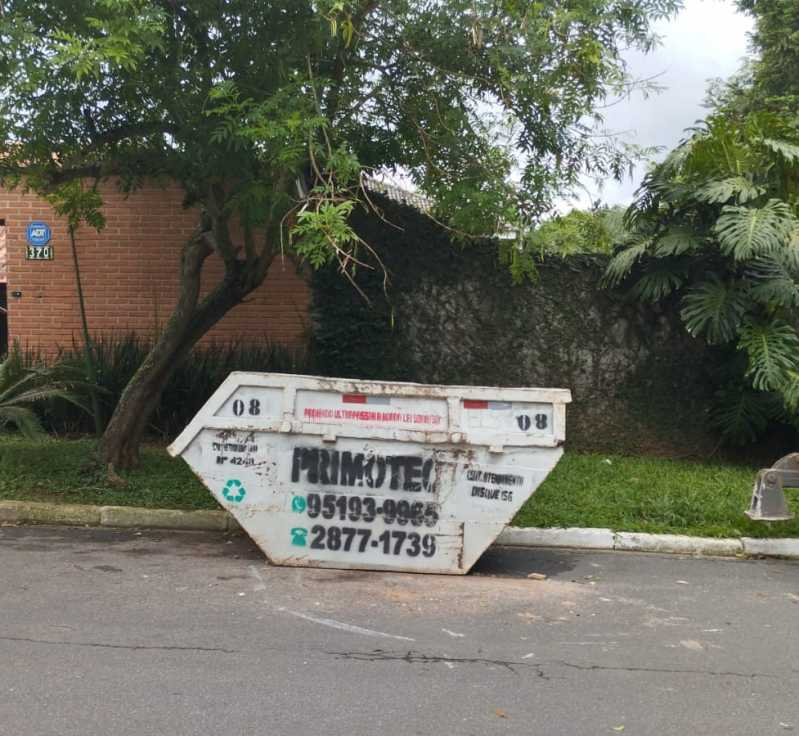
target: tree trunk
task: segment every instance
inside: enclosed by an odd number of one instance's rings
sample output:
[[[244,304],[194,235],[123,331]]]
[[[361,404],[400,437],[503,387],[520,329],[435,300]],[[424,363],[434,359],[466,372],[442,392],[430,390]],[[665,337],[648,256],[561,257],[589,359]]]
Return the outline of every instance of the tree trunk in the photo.
[[[181,272],[181,289],[177,305],[164,330],[124,390],[111,419],[99,443],[98,458],[111,474],[116,470],[132,468],[138,462],[140,445],[145,435],[150,418],[157,407],[162,393],[170,378],[204,334],[234,306],[262,282],[268,269],[268,264],[260,264],[257,269],[245,269],[241,263],[230,264],[223,279],[210,294],[199,301],[201,274],[203,263],[212,250],[209,244],[210,234],[205,231],[188,243],[183,254]]]
[[[142,363],[124,390],[111,419],[101,439],[98,452],[100,460],[111,469],[127,469],[137,464],[139,457],[139,446],[144,436],[147,424],[158,404],[163,390],[174,371],[193,346],[184,347],[185,341],[176,329],[162,334]]]

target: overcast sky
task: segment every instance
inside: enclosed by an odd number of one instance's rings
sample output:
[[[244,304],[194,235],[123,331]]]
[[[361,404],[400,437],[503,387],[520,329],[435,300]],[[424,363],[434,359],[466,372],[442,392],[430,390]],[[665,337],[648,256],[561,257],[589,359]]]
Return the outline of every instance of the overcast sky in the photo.
[[[732,0],[685,0],[685,8],[674,20],[656,25],[657,32],[662,38],[662,45],[649,54],[627,53],[630,72],[635,78],[643,78],[662,73],[656,82],[667,89],[644,100],[640,94],[608,109],[606,113],[606,126],[613,131],[626,131],[624,138],[642,146],[659,146],[672,147],[681,139],[683,130],[704,116],[702,105],[708,80],[717,77],[725,78],[736,72],[747,50],[747,33],[751,28],[751,19],[735,11]],[[608,204],[628,204],[646,166],[638,166],[634,180],[621,183],[607,181],[601,189],[591,182],[586,183],[590,191],[570,205],[587,206],[591,200],[600,198]]]

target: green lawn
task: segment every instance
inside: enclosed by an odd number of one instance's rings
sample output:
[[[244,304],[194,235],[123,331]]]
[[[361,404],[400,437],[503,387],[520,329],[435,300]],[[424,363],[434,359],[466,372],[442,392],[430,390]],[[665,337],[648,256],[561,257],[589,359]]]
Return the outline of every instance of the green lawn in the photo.
[[[678,533],[706,536],[799,536],[799,520],[771,525],[751,522],[743,513],[749,502],[755,468],[737,466],[701,464],[660,459],[567,453],[548,479],[513,521],[519,526],[574,526],[607,527],[615,530]],[[129,484],[125,489],[109,484],[104,473],[90,463],[92,440],[49,440],[35,442],[6,437],[0,438],[0,499],[13,499],[191,509],[214,508],[218,505],[182,461],[170,459],[162,448],[146,447],[140,469],[124,475]],[[799,491],[789,490],[789,505],[799,513]]]
[[[89,439],[29,441],[5,436],[0,439],[0,499],[7,499],[111,505],[125,505],[187,509],[218,508],[216,502],[183,461],[170,458],[163,448],[155,447],[144,447],[141,466],[135,471],[121,474],[130,484],[126,487],[114,486],[108,482],[107,475],[91,462],[94,441]]]
[[[513,522],[519,526],[577,526],[606,527],[618,531],[634,531],[720,537],[751,536],[799,536],[799,519],[771,524],[751,521],[743,513],[749,506],[756,467],[705,464],[656,458],[566,453],[549,477],[522,509]],[[799,514],[799,491],[790,488],[787,492],[789,506]]]

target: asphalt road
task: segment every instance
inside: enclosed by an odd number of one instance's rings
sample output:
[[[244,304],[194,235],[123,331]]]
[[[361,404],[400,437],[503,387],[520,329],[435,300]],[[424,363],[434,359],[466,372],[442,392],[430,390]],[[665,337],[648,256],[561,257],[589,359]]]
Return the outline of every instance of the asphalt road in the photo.
[[[490,551],[475,574],[464,578],[269,567],[247,539],[195,533],[142,533],[41,528],[0,528],[0,735],[5,736],[247,735],[284,736],[529,734],[536,736],[715,734],[721,736],[799,733],[799,564],[779,561],[692,560],[666,556],[509,549]],[[527,580],[528,572],[546,572],[547,580]]]

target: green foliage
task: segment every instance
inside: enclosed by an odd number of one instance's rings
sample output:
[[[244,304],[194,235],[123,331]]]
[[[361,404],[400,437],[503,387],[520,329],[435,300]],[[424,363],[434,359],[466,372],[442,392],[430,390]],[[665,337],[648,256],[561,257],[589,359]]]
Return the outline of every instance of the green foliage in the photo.
[[[402,167],[435,203],[434,213],[459,237],[488,236],[508,227],[526,231],[562,190],[572,188],[586,171],[602,176],[621,175],[629,162],[629,152],[612,139],[597,138],[586,120],[602,123],[596,109],[608,95],[630,87],[622,52],[630,47],[649,51],[656,38],[649,24],[678,10],[680,0],[597,0],[536,2],[388,0],[279,0],[255,3],[250,0],[200,0],[190,3],[142,0],[5,0],[0,20],[0,180],[5,186],[20,183],[51,196],[65,214],[99,228],[97,191],[92,185],[90,203],[64,188],[73,180],[118,177],[127,190],[150,178],[175,180],[185,188],[188,202],[200,204],[210,241],[231,269],[236,261],[256,281],[277,247],[292,247],[316,266],[336,257],[342,266],[353,267],[358,243],[341,219],[356,201],[367,202],[360,184],[365,173]],[[227,240],[227,222],[237,218],[248,227],[266,228],[266,240],[238,253]],[[512,183],[511,171],[521,171],[520,181]]]
[[[657,302],[663,299],[676,290],[684,283],[685,279],[684,273],[678,264],[666,263],[657,266],[647,271],[635,284],[632,288],[631,293],[642,301],[651,302]]]
[[[733,256],[736,261],[748,261],[756,257],[776,252],[784,248],[789,237],[796,226],[796,219],[791,206],[786,202],[771,198],[762,207],[750,206],[725,206],[714,227],[722,253]]]
[[[42,426],[34,408],[43,404],[65,403],[77,408],[79,412],[89,412],[81,397],[81,392],[85,394],[87,387],[82,379],[80,371],[76,371],[66,364],[59,363],[49,368],[42,365],[26,365],[23,354],[15,344],[0,364],[0,432],[11,426],[29,439],[42,434]]]
[[[604,283],[609,286],[615,286],[622,282],[630,273],[635,265],[650,249],[652,241],[648,236],[642,235],[636,242],[630,241],[627,246],[617,252],[609,262],[604,279]]]
[[[752,83],[733,99],[737,105],[746,100],[756,105],[780,106],[780,100],[793,104],[799,97],[799,79],[795,71],[799,68],[799,6],[794,0],[737,0],[738,6],[755,18],[755,29],[751,40],[757,53],[754,63]]]
[[[677,292],[681,300],[681,316],[689,333],[712,344],[731,344],[742,350],[748,359],[739,379],[740,398],[717,410],[713,422],[727,439],[751,438],[766,428],[768,415],[750,397],[752,389],[780,396],[786,409],[794,404],[799,391],[792,376],[799,374],[799,341],[795,309],[799,304],[799,276],[798,209],[799,159],[792,154],[799,145],[799,129],[783,116],[768,112],[752,112],[745,115],[712,114],[681,146],[648,174],[626,219],[631,231],[628,242],[612,259],[605,279],[611,284],[630,283],[633,296],[656,301]]]
[[[709,343],[723,343],[732,340],[737,334],[747,307],[748,300],[746,291],[739,282],[724,282],[714,274],[710,274],[707,280],[700,282],[688,289],[683,299],[681,315],[689,332],[694,336],[703,335]]]
[[[333,260],[337,252],[346,251],[345,257],[349,255],[359,240],[350,223],[350,216],[355,205],[354,200],[344,200],[337,203],[322,200],[316,209],[303,209],[298,213],[296,225],[293,230],[293,234],[298,240],[296,247],[297,252],[308,260],[314,268],[318,268]]]
[[[221,344],[214,343],[196,348],[188,360],[177,369],[164,391],[149,428],[151,434],[171,438],[181,431],[230,372],[239,370],[304,373],[308,367],[304,354],[264,340],[256,344],[241,342]],[[105,415],[111,415],[123,390],[151,348],[150,341],[133,335],[99,336],[92,340],[96,359],[97,383]],[[90,432],[92,428],[90,416],[63,403],[50,404],[36,410],[44,428],[57,434],[69,434]],[[83,376],[84,367],[82,347],[75,345],[61,352],[56,361],[59,370],[75,376]],[[23,363],[47,372],[40,357],[34,354],[22,356]]]
[[[53,33],[53,49],[52,65],[54,69],[64,69],[74,74],[78,81],[88,78],[101,80],[109,68],[125,72],[135,71],[144,61],[147,53],[156,49],[162,50],[166,18],[160,9],[143,0],[97,0],[89,15],[82,18],[87,34],[58,28]]]
[[[98,183],[113,179],[129,192],[148,180],[177,182],[198,214],[197,230],[185,245],[178,305],[137,382],[167,380],[158,366],[175,364],[210,326],[262,284],[276,255],[287,251],[318,268],[333,260],[352,283],[355,269],[381,266],[367,244],[356,237],[346,218],[360,205],[370,206],[365,184],[372,173],[401,170],[433,201],[432,214],[463,242],[513,228],[523,249],[530,228],[563,190],[573,189],[585,173],[620,177],[630,163],[630,152],[611,137],[596,137],[597,109],[609,95],[631,89],[623,53],[632,48],[648,51],[656,41],[651,23],[678,10],[681,0],[550,0],[543,2],[476,0],[280,0],[4,0],[0,6],[0,186],[22,185],[51,198],[74,227],[84,220],[101,227]],[[121,401],[102,445],[103,458],[116,465],[130,463],[135,454],[138,405]],[[223,264],[223,274],[214,284],[201,277],[210,252]],[[516,276],[532,272],[532,259],[514,254],[509,258]],[[82,180],[88,199],[68,187]]]
[[[535,228],[530,237],[531,250],[536,250],[543,254],[554,254],[564,256],[580,253],[601,253],[610,254],[615,246],[623,242],[626,237],[623,221],[623,209],[619,207],[601,207],[589,211],[573,210],[565,215],[559,215],[543,222]]]
[[[726,203],[733,199],[742,203],[755,199],[764,193],[763,188],[755,185],[747,178],[740,176],[735,176],[724,179],[711,181],[699,188],[695,195],[701,201],[705,201],[711,204],[721,204]]]
[[[614,261],[608,277],[614,284],[625,278],[637,285],[666,268],[681,273],[682,318],[692,335],[736,348],[746,357],[735,380],[717,397],[719,402],[711,420],[724,436],[737,441],[753,439],[779,417],[799,425],[799,251],[799,119],[795,116],[799,100],[799,5],[793,0],[737,0],[740,8],[754,16],[753,56],[730,81],[712,87],[709,99],[712,112],[705,121],[689,132],[688,138],[648,174],[626,219],[632,231],[630,243]],[[638,241],[649,236],[653,245],[642,253]],[[634,292],[643,296],[643,286],[633,286]]]
[[[719,390],[714,397],[714,404],[709,417],[710,423],[729,444],[744,445],[756,441],[768,426],[769,422],[778,418],[782,415],[780,401],[773,395],[742,387],[739,383],[733,383]]]
[[[694,252],[700,249],[702,245],[701,239],[697,237],[696,233],[688,228],[679,226],[667,229],[657,240],[654,250],[655,255],[660,256],[679,256],[688,253]]]
[[[748,356],[749,362],[747,373],[751,378],[754,388],[760,390],[779,390],[791,371],[795,369],[799,348],[799,340],[794,327],[776,318],[766,321],[747,321],[740,327],[738,345],[740,350],[744,350]]]

